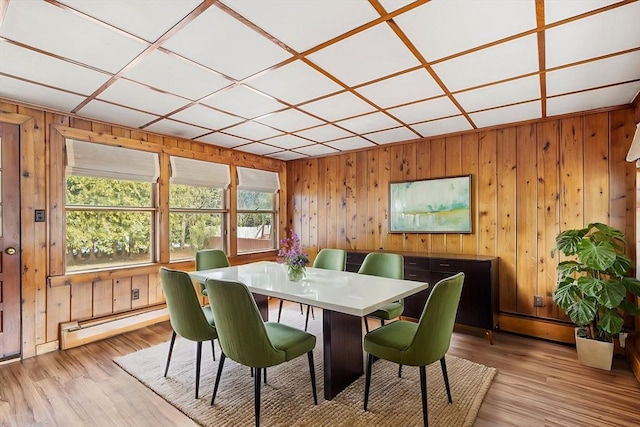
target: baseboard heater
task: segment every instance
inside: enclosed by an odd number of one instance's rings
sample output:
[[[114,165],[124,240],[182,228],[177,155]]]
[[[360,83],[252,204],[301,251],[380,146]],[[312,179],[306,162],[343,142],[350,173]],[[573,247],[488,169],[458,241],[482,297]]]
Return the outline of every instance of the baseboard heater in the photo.
[[[163,308],[151,310],[139,313],[99,321],[95,320],[84,322],[73,321],[60,324],[60,348],[64,350],[112,337],[123,333],[139,329],[168,320],[169,316],[167,308]]]

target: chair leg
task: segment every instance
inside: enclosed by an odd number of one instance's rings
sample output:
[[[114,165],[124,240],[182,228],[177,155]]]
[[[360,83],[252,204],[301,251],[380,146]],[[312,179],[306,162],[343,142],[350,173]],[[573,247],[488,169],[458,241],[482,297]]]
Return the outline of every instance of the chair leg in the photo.
[[[164,376],[165,378],[167,375],[168,371],[173,348],[175,343],[176,335],[177,335],[175,331],[172,331],[172,335],[169,350],[165,369]]]
[[[222,351],[221,356],[220,362],[219,364],[214,387],[211,403],[212,406],[214,403],[218,388],[221,376],[222,371],[226,357],[226,355]]]
[[[283,307],[283,302],[284,302],[281,298],[279,305],[278,315],[277,322],[280,323],[281,315]]]
[[[267,384],[267,370],[266,368],[262,368],[263,372],[263,380],[264,384]]]
[[[314,400],[314,404],[317,405],[317,395],[316,384],[315,371],[313,357],[313,353],[314,352],[310,351],[306,354],[308,354],[308,358],[312,388],[313,396]]]
[[[195,394],[195,398],[198,399],[199,390],[200,372],[201,363],[202,347],[202,342],[198,340],[197,344],[196,359],[196,376],[195,387],[196,385]]]
[[[304,314],[303,310],[303,306],[302,303],[299,303],[301,314],[302,315]]]
[[[214,340],[211,340],[212,352],[213,356],[213,360],[214,362],[216,361],[215,348]]]
[[[451,393],[448,376],[446,365],[445,356],[443,356],[440,360],[441,367],[445,384],[449,404],[453,403],[452,402],[452,398]]]
[[[427,394],[427,383],[426,370],[426,366],[420,366],[420,376],[421,390],[422,400],[423,420],[424,427],[428,427],[428,417]]]
[[[254,397],[255,419],[255,423],[256,427],[259,427],[260,413],[260,398],[261,380],[260,382],[261,376],[261,368],[255,368],[256,374],[254,380]]]
[[[312,319],[315,320],[315,318],[313,306],[308,305],[308,310],[310,307],[311,311]]]
[[[398,377],[401,378],[402,378],[402,366],[404,365],[400,364],[398,370]]]
[[[372,354],[368,354],[366,369],[365,383],[364,404],[364,408],[365,412],[367,410],[369,394],[371,378],[371,372],[373,360],[374,356]]]
[[[367,333],[369,332],[369,328],[367,318],[366,316],[364,317],[365,329]]]
[[[306,332],[308,327],[309,317],[310,310],[310,306],[308,304],[307,309],[306,315],[305,326],[304,331]]]
[[[380,319],[381,323],[381,327],[385,325],[385,320],[384,319]]]

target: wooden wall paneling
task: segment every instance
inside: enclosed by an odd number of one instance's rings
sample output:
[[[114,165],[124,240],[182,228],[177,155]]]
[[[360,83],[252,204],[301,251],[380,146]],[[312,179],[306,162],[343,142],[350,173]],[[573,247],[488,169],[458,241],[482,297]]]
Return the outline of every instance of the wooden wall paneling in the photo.
[[[379,239],[380,229],[379,225],[380,221],[379,218],[380,214],[378,205],[380,192],[384,190],[387,184],[379,180],[379,154],[380,150],[369,150],[364,152],[367,156],[366,188],[366,192],[361,194],[366,194],[367,214],[367,231],[366,244],[365,248],[370,249],[378,249],[380,246]]]
[[[92,125],[91,130],[94,132],[102,134],[107,134],[111,135],[113,134],[112,130],[112,126],[98,122],[92,122]]]
[[[337,223],[337,248],[348,249],[349,245],[347,241],[347,190],[346,186],[348,169],[347,168],[346,163],[349,157],[344,154],[339,156],[336,166],[336,180],[335,197],[337,204],[338,202],[336,219]]]
[[[345,247],[351,249],[356,249],[357,245],[356,241],[358,236],[357,212],[358,208],[357,204],[356,187],[357,183],[356,181],[357,159],[355,153],[347,153],[345,156],[344,192],[345,202]]]
[[[297,181],[299,183],[300,193],[299,207],[300,209],[300,226],[299,233],[302,237],[301,238],[305,247],[309,246],[310,242],[309,201],[310,196],[309,193],[310,190],[308,168],[309,164],[308,160],[297,162],[297,171],[299,178]]]
[[[97,317],[113,313],[113,279],[106,279],[93,282],[93,316]]]
[[[408,144],[402,145],[403,149],[403,169],[405,180],[415,180],[417,175],[416,159],[417,153],[417,143],[410,143]],[[403,236],[403,251],[417,251],[419,248],[419,241],[420,234],[416,233],[405,233]]]
[[[167,264],[170,260],[170,208],[169,204],[170,190],[169,182],[170,172],[170,156],[165,153],[159,153],[159,163],[160,175],[158,179],[157,190],[157,195],[158,199],[156,205],[157,211],[155,228],[156,234],[155,239],[158,243],[158,252],[154,257],[156,261]]]
[[[70,286],[71,309],[70,320],[80,320],[92,317],[93,297],[93,284],[90,282],[84,282],[82,283],[72,283]]]
[[[342,200],[338,196],[338,191],[341,187],[338,175],[338,164],[341,160],[341,156],[332,156],[324,159],[326,160],[324,172],[327,177],[326,198],[328,219],[326,228],[327,234],[327,247],[332,248],[344,248],[338,244],[338,229],[340,225],[338,221],[338,207]]]
[[[478,183],[478,175],[479,147],[478,132],[471,134],[466,134],[462,136],[461,145],[462,160],[461,165],[461,175],[471,175],[472,185],[470,190],[471,202],[471,220],[472,234],[461,234],[461,253],[466,254],[478,254],[478,238],[479,234],[477,229],[478,225],[478,196],[479,192]]]
[[[431,176],[430,164],[431,150],[430,151],[431,146],[430,142],[422,140],[416,143],[416,178],[417,180],[428,178]],[[420,252],[431,253],[431,235],[426,233],[419,235],[417,251]]]
[[[445,166],[446,176],[457,176],[462,174],[462,158],[461,135],[456,136],[448,137],[445,140],[445,148],[446,152],[445,161]],[[445,235],[445,253],[457,254],[461,253],[462,247],[461,238],[461,234],[449,233]]]
[[[537,278],[538,294],[543,297],[544,306],[537,308],[536,315],[540,317],[553,318],[558,318],[558,306],[552,301],[556,286],[558,255],[552,258],[550,254],[555,245],[555,238],[559,231],[559,162],[558,121],[548,121],[538,124],[537,136],[538,208],[538,273]]]
[[[377,189],[378,193],[378,243],[377,248],[381,250],[388,248],[389,227],[389,187],[391,168],[390,164],[391,160],[391,152],[389,147],[384,147],[378,150],[378,185]]]
[[[517,143],[516,152],[516,231],[516,306],[518,313],[535,315],[536,310],[532,301],[537,292],[537,191],[536,128],[535,123],[516,127],[516,138]]]
[[[497,154],[497,134],[495,130],[480,132],[478,139],[479,150],[478,171],[475,181],[478,196],[475,202],[477,213],[476,233],[478,237],[478,254],[496,256],[497,216],[497,162],[496,158]]]
[[[131,308],[134,309],[140,308],[149,305],[149,275],[138,275],[131,278],[131,290],[138,289],[138,299],[131,299]]]
[[[300,182],[301,178],[300,176],[301,172],[301,162],[293,162],[287,166],[288,173],[291,193],[285,195],[288,201],[288,212],[292,213],[292,215],[288,220],[289,233],[293,231],[297,232],[299,234],[301,226],[302,218],[301,202],[302,194],[302,187]],[[303,241],[302,244],[305,245],[307,241]]]
[[[561,230],[576,228],[580,228],[584,226],[584,200],[583,196],[584,190],[583,185],[584,181],[583,174],[583,141],[582,120],[578,116],[577,118],[568,118],[560,120],[560,158],[561,212],[560,216],[561,224]]]
[[[18,108],[17,104],[0,101],[0,112],[6,113],[15,114],[18,112]]]
[[[609,119],[609,115],[606,111],[598,114],[586,115],[584,121],[584,223],[600,222],[609,223]]]
[[[500,258],[499,267],[499,286],[500,311],[509,312],[516,312],[516,204],[516,133],[514,127],[498,129],[496,142],[497,152],[497,199],[498,203],[497,210],[497,254]]]
[[[317,160],[317,169],[318,173],[317,182],[317,225],[317,250],[329,247],[327,240],[327,226],[329,219],[328,211],[329,211],[330,198],[328,196],[328,184],[327,157],[322,157]]]
[[[356,153],[356,164],[355,185],[354,194],[356,198],[355,203],[357,207],[357,236],[355,244],[356,249],[367,249],[368,232],[369,228],[368,199],[367,189],[368,181],[368,153],[365,151],[360,151]]]
[[[176,138],[163,136],[162,139],[162,145],[166,146],[167,147],[181,148],[178,144],[178,139]]]
[[[148,274],[148,297],[149,305],[159,304],[164,302],[165,300],[162,289],[162,285],[160,279],[159,273]]]
[[[129,310],[132,308],[132,284],[131,277],[127,277],[125,278],[113,279],[113,312],[119,312]]]
[[[308,177],[307,186],[308,210],[309,236],[308,241],[308,245],[317,251],[318,245],[318,159],[309,159],[307,162],[307,168],[305,169],[305,173]]]
[[[71,312],[70,307],[70,286],[55,286],[47,288],[46,309],[46,315],[42,320],[46,326],[45,342],[51,342],[59,339],[59,324],[61,323],[70,321]]]
[[[65,168],[65,139],[57,130],[50,128],[48,150],[49,156],[48,181],[49,185],[48,192],[48,201],[49,254],[49,275],[61,275],[65,273],[65,230],[66,218],[65,203],[66,199]]]
[[[114,136],[132,139],[140,139],[138,138],[132,138],[132,133],[134,132],[128,129],[117,126],[112,126],[111,132]],[[137,131],[140,133],[142,132]]]
[[[403,181],[407,180],[406,173],[407,165],[404,156],[403,145],[394,145],[390,147],[390,173],[389,178],[390,182]],[[406,233],[394,233],[388,235],[386,249],[392,251],[404,251],[404,237]],[[389,191],[388,185],[386,190]]]
[[[288,202],[286,195],[290,194],[290,191],[288,187],[288,171],[286,164],[282,163],[278,172],[279,174],[279,181],[280,189],[277,194],[277,224],[274,224],[276,234],[276,247],[279,243],[278,241],[285,235],[286,225],[289,217]],[[235,166],[231,165],[232,169],[232,173],[235,173]],[[231,238],[231,233],[228,234],[227,240]],[[231,191],[231,198],[235,192]],[[235,216],[235,212],[231,212],[234,216]]]
[[[431,177],[435,178],[446,177],[446,157],[445,138],[430,140],[430,155],[431,153],[430,164]],[[445,238],[445,234],[430,234],[431,242],[431,249],[433,253],[446,253]]]

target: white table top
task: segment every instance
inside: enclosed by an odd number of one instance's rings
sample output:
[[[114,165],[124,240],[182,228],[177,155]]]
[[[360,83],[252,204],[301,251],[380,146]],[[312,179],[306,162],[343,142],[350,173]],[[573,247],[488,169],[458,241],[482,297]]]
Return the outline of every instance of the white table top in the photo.
[[[203,282],[207,279],[233,280],[244,283],[253,293],[274,297],[357,316],[364,316],[392,302],[428,288],[428,283],[405,280],[392,279],[347,272],[336,271],[307,267],[305,279],[299,282],[288,281],[286,266],[273,262],[257,262],[248,264],[223,268],[190,272],[192,278]]]

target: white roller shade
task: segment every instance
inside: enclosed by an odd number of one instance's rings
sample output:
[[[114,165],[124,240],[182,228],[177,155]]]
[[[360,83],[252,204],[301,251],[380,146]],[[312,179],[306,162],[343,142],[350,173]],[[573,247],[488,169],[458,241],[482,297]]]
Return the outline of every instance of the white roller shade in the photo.
[[[184,185],[210,187],[223,188],[227,188],[230,183],[230,170],[229,165],[171,156],[170,160],[171,166],[171,183]]]
[[[280,189],[278,173],[274,172],[255,169],[242,167],[237,167],[238,183],[238,189],[243,190],[268,192],[275,193]]]
[[[67,164],[66,169],[66,175],[75,175],[89,177],[151,182],[156,182],[159,175],[159,168],[158,155],[155,153],[75,140],[67,138],[66,143]]]

